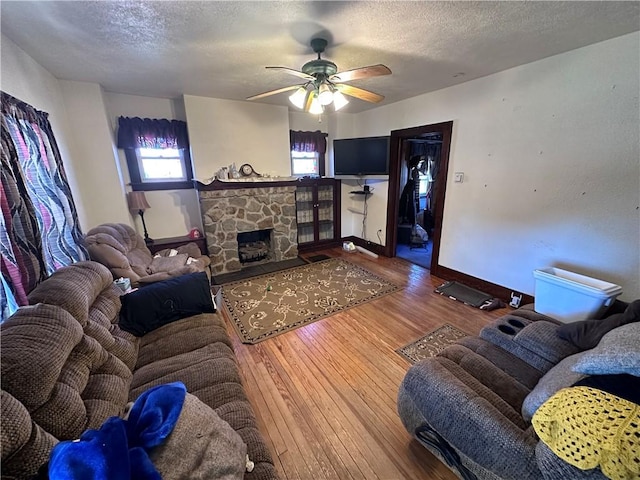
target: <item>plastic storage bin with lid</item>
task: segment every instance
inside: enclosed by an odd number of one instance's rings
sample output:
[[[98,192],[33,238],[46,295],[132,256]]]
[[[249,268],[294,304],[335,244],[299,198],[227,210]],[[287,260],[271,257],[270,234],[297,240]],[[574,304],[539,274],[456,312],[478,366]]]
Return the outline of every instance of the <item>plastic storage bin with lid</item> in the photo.
[[[554,318],[564,323],[568,323],[593,318],[599,318],[622,292],[622,287],[614,284],[554,267],[548,267],[534,270],[535,286],[535,300],[534,307],[535,311]]]

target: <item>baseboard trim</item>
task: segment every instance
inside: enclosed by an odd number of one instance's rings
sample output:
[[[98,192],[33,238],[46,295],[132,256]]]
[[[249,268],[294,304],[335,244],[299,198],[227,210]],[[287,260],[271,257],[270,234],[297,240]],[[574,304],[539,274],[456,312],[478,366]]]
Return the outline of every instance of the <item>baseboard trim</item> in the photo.
[[[321,243],[306,245],[298,245],[298,252],[302,254],[303,253],[307,253],[334,247],[341,246],[342,244],[340,240],[336,241],[324,241]]]
[[[385,247],[370,241],[364,240],[358,237],[352,236],[347,237],[343,237],[342,241],[351,241],[356,245],[364,248],[372,252],[383,256],[387,256],[385,252]]]
[[[451,281],[457,281],[473,288],[480,290],[501,300],[508,304],[511,300],[511,294],[514,290],[449,268],[441,265],[436,265],[435,269],[431,269],[431,274],[444,280]],[[381,245],[353,236],[343,237],[342,241],[351,241],[356,245],[367,249],[379,255],[386,256],[385,247]],[[530,304],[534,303],[534,297],[523,293],[520,305]]]
[[[437,268],[431,270],[431,274],[448,281],[456,281],[468,286],[484,292],[503,301],[508,304],[511,300],[511,294],[514,290],[487,281],[437,264]],[[530,304],[534,302],[534,296],[523,294],[520,305]]]

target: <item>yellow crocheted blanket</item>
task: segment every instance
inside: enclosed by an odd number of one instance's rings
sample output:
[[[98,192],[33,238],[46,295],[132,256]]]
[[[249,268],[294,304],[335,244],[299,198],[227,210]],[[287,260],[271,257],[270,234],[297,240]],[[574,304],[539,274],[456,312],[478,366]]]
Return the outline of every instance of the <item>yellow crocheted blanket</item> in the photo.
[[[580,386],[562,389],[541,406],[534,415],[532,421],[535,431],[543,442],[558,456],[575,467],[584,470],[600,467],[601,471],[609,478],[619,480],[640,479],[640,406],[627,400],[594,388]]]

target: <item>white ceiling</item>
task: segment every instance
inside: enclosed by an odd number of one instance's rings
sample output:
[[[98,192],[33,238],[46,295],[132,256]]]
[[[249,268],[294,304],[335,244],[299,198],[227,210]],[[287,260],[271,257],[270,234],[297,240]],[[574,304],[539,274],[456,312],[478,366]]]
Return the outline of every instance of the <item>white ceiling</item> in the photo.
[[[590,1],[585,2],[485,1],[476,2],[406,1],[380,2],[358,1],[344,2],[288,1],[266,2],[230,1],[0,1],[2,32],[57,78],[98,83],[111,92],[175,99],[183,94],[238,100],[272,89],[302,83],[299,78],[277,71],[266,71],[264,66],[283,66],[299,70],[304,63],[315,58],[308,41],[318,35],[330,41],[324,57],[336,63],[340,71],[381,63],[391,68],[393,75],[354,81],[350,84],[385,95],[383,105],[460,83],[586,45],[640,30],[640,2]],[[355,113],[376,106],[354,98],[344,111]],[[288,106],[287,92],[258,101]]]

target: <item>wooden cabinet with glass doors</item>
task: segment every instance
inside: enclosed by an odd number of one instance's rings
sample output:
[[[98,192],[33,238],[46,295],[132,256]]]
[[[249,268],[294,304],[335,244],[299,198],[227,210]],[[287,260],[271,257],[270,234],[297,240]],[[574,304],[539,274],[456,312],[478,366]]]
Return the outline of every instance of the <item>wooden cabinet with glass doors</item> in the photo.
[[[297,229],[298,235],[298,250],[302,252],[340,244],[340,181],[331,178],[300,179],[296,191]]]

